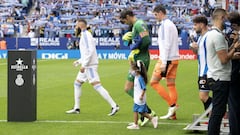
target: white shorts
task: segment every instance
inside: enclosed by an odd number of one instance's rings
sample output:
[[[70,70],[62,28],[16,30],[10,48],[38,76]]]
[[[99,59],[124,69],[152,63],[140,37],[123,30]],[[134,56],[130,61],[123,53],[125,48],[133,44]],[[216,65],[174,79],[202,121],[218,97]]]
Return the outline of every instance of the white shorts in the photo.
[[[93,67],[85,68],[85,72],[83,73],[79,71],[77,76],[76,79],[82,82],[84,82],[88,81],[90,83],[96,82],[100,82],[99,73],[98,75],[97,68],[99,67],[95,66],[97,67]]]

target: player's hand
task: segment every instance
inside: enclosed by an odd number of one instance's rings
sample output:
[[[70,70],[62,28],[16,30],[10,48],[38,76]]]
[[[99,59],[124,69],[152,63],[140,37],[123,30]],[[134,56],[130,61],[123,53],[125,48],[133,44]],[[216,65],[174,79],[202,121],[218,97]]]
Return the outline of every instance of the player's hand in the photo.
[[[81,73],[84,73],[85,72],[85,68],[83,67],[81,67],[80,70]]]
[[[235,44],[234,42],[234,48],[239,49],[240,47],[240,42],[236,42]]]
[[[160,68],[161,72],[165,72],[166,70],[166,65],[165,64],[161,64]]]
[[[240,52],[236,52],[235,51],[234,56],[240,56]]]
[[[190,49],[191,48],[195,50],[199,49],[198,48],[198,46],[196,42],[192,42],[190,45]]]
[[[77,61],[74,61],[73,64],[73,66],[77,67],[77,66],[81,64]]]

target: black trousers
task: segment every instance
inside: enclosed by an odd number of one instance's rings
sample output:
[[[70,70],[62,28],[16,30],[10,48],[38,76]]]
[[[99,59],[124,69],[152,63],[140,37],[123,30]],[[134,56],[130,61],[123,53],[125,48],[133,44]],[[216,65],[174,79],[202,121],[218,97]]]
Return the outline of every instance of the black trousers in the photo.
[[[237,76],[237,74],[232,75],[231,83],[230,84],[229,101],[229,119],[230,131],[230,135],[240,135],[240,76],[239,72]]]
[[[208,135],[219,135],[220,133],[220,128],[222,120],[223,117],[226,111],[227,104],[228,100],[229,91],[230,81],[220,81],[218,80],[216,81],[210,78],[208,81],[209,86],[212,90],[213,94],[212,101],[212,112],[209,119],[208,130]]]

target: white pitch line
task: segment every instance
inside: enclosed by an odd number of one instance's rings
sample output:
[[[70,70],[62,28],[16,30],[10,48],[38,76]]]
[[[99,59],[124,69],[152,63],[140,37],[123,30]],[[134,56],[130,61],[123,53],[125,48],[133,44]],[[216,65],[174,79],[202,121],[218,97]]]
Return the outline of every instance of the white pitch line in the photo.
[[[102,123],[107,124],[127,124],[131,122],[123,121],[72,121],[56,120],[36,120],[38,121],[34,121],[32,122],[45,123],[81,123],[90,124],[88,123],[97,124],[104,124]],[[162,122],[158,122],[159,125],[170,125],[185,126],[189,124],[190,123],[178,123],[174,122],[176,123]],[[7,122],[7,120],[0,120],[0,122]]]

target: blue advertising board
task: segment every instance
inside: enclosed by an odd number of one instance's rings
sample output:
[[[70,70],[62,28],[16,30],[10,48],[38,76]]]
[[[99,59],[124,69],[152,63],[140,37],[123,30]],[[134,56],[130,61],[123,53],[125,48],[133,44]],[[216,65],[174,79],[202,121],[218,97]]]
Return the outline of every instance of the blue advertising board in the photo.
[[[40,59],[79,59],[80,57],[80,51],[78,50],[37,50],[37,58]],[[97,50],[99,60],[100,59],[114,59],[116,60],[121,59],[127,59],[129,54],[129,50]],[[0,59],[6,59],[7,57],[7,50],[0,50]]]
[[[40,48],[46,50],[64,50],[69,49],[69,45],[73,45],[76,41],[77,43],[79,39],[75,38],[67,39],[69,38],[63,37],[61,38],[6,38],[7,45],[7,49],[36,49]],[[97,37],[96,39],[95,37],[96,45],[97,49],[108,49],[110,50],[115,49],[116,46],[119,46],[121,50],[122,49],[130,49],[122,44],[122,41],[120,37]],[[181,49],[188,49],[189,47],[188,39],[187,39],[186,35],[180,35],[178,39],[179,47]],[[157,37],[152,37],[152,44],[150,47],[150,49],[158,49]]]

